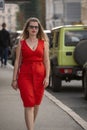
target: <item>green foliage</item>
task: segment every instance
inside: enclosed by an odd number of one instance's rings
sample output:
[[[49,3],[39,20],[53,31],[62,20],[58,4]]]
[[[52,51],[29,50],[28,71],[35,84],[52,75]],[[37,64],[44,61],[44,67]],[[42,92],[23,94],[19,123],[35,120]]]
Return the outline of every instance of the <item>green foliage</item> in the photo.
[[[30,3],[24,3],[19,5],[20,9],[20,11],[17,15],[18,24],[18,28],[21,29],[23,28],[23,25],[28,18],[31,17],[35,17],[39,18],[43,26],[45,27],[45,2],[40,0],[32,0],[30,1],[28,2]]]

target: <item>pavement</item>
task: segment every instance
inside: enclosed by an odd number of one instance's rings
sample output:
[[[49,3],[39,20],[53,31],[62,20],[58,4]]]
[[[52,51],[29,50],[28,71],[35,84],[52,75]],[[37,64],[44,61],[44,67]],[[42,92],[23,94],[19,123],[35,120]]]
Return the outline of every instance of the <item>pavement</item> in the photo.
[[[84,120],[78,115],[69,108],[64,104],[53,96],[48,92],[45,89],[45,92],[40,108],[35,124],[35,126],[34,130],[87,130],[87,122]],[[6,68],[5,67],[1,68],[0,69],[0,130],[26,130],[25,122],[24,120],[24,116],[23,105],[20,97],[19,90],[16,91],[12,89],[11,84],[12,76],[13,72],[13,68],[12,66],[8,64]]]

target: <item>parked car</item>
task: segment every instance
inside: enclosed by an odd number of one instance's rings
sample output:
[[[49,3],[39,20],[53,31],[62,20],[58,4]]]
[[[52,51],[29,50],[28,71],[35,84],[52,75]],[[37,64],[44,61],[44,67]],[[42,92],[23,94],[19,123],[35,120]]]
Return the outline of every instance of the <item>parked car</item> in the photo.
[[[51,32],[52,34],[52,46],[50,50],[50,54],[51,68],[52,88],[54,92],[55,91],[56,92],[61,90],[62,84],[62,80],[68,81],[75,80],[82,80],[82,84],[84,89],[84,95],[86,100],[87,98],[87,75],[86,68],[87,64],[86,66],[87,58],[87,26],[77,25],[65,25],[67,26],[62,26],[53,28]]]
[[[44,31],[47,35],[49,39],[49,48],[51,48],[52,44],[51,40],[52,42],[51,31],[52,30],[44,30]]]
[[[17,45],[19,41],[19,36],[18,36],[15,41],[15,43],[12,48],[12,56],[11,61],[13,66],[14,66],[16,55],[16,51]]]

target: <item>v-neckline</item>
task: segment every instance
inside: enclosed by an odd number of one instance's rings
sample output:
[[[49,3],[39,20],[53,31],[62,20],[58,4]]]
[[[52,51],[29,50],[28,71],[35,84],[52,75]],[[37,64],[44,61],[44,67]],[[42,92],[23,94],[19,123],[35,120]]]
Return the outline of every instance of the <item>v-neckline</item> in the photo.
[[[35,52],[37,50],[39,43],[39,39],[36,47],[34,50],[29,46],[29,45],[25,39],[25,42],[27,46],[31,51]]]

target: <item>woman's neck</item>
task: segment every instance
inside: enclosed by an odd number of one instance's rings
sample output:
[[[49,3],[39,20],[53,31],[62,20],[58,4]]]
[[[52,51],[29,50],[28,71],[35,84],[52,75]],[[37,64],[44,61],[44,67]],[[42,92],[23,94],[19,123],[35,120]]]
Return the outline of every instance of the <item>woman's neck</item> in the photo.
[[[31,36],[27,39],[30,39],[28,40],[32,42],[37,40],[37,37],[33,36]]]

